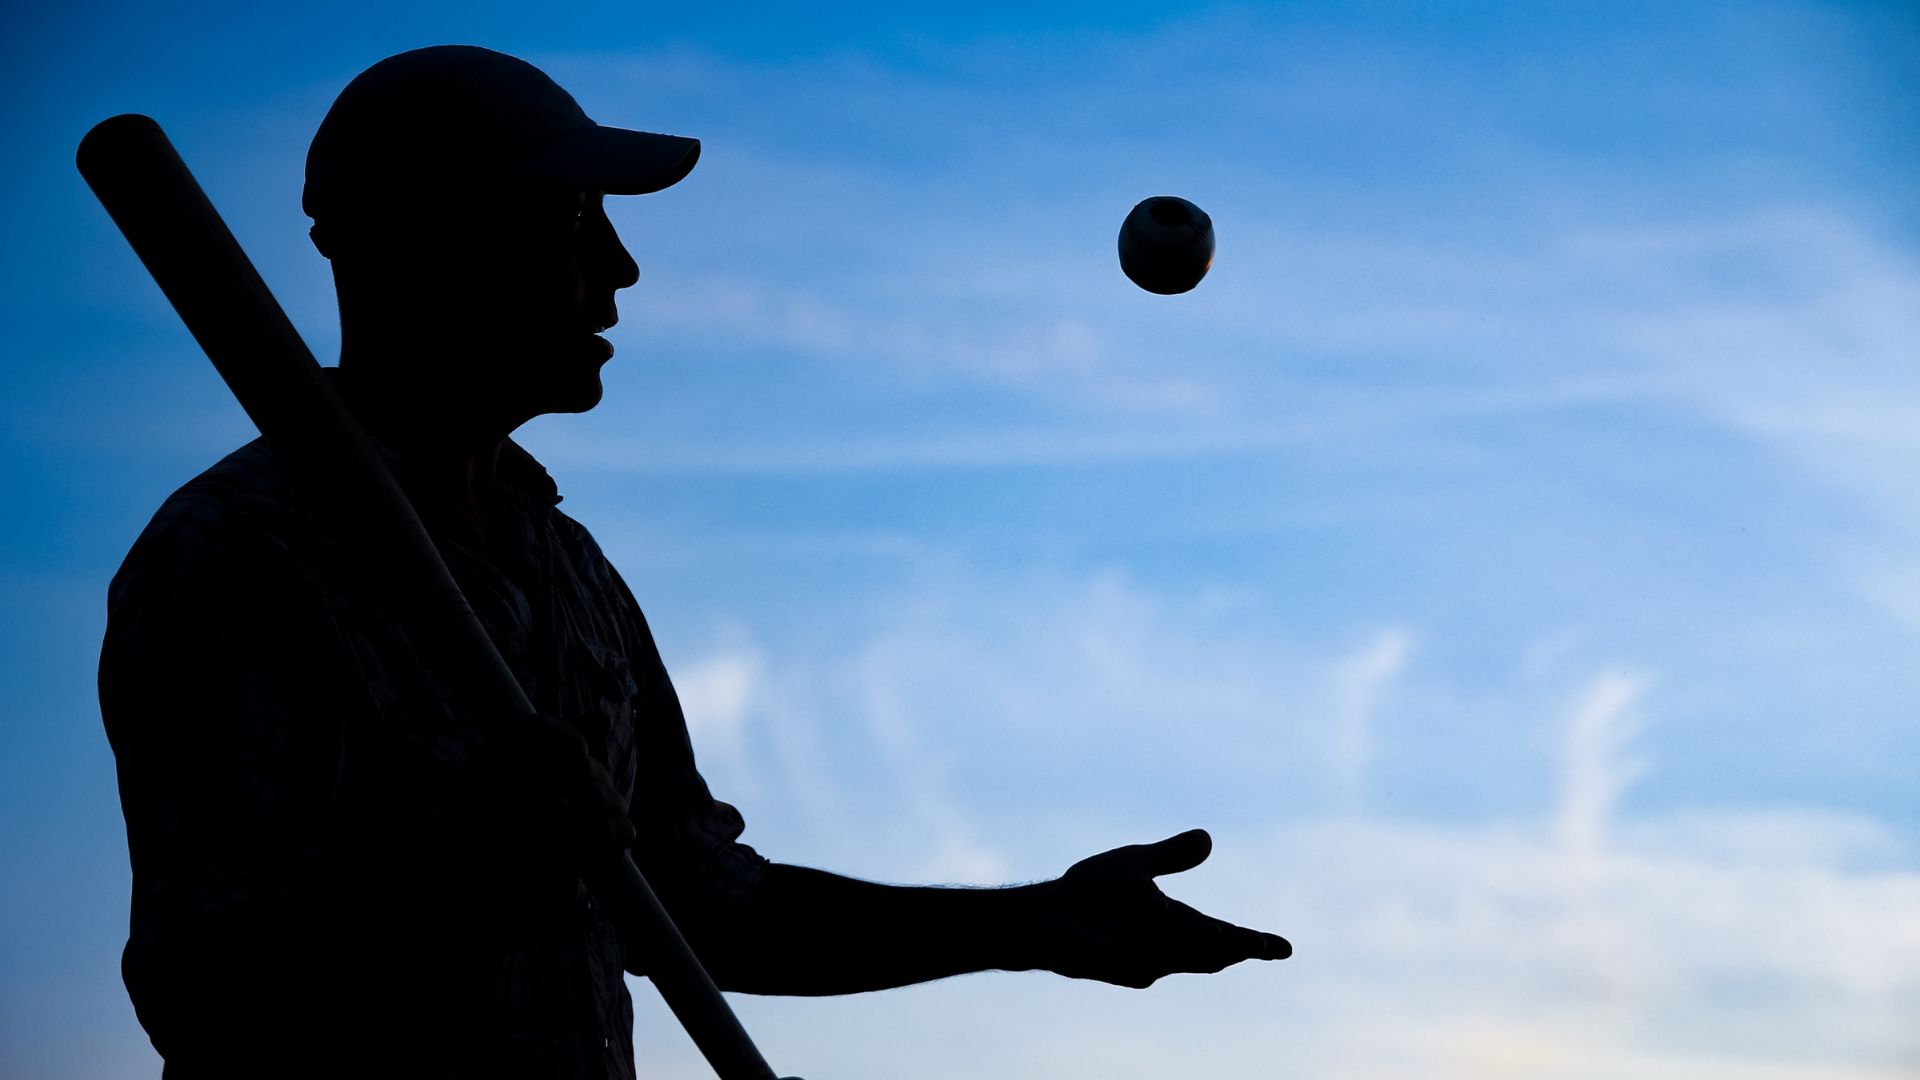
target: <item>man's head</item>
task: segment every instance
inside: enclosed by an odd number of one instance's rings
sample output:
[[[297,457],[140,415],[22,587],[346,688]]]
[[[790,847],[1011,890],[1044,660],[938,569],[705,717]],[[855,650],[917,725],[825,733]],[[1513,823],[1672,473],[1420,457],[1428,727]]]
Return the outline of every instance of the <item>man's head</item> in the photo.
[[[602,195],[657,192],[684,177],[699,157],[696,140],[599,126],[548,76],[514,57],[470,46],[443,46],[407,52],[377,63],[346,86],[323,122],[309,150],[304,207],[314,220],[313,242],[333,262],[343,322],[343,367],[379,367],[378,377],[431,387],[448,408],[485,413],[487,422],[513,425],[542,412],[585,411],[600,400],[599,369],[612,350],[597,334],[616,320],[614,293],[636,281],[638,271],[601,208]]]

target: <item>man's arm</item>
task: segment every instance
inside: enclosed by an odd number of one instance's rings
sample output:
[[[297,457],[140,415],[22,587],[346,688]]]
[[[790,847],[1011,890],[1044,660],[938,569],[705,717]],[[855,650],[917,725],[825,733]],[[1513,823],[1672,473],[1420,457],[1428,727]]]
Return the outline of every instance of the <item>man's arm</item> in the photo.
[[[1001,888],[940,888],[877,884],[804,867],[776,864],[770,866],[741,916],[693,942],[718,985],[724,990],[783,995],[829,995],[879,990],[984,970],[1024,970],[1037,966],[1025,939],[1037,904],[1036,885]]]
[[[327,647],[324,617],[306,603],[299,578],[217,486],[201,484],[177,494],[157,516],[114,581],[98,678],[103,720],[116,757],[133,874],[132,928],[123,970],[137,1012],[163,1055],[190,1060],[234,1046],[243,1055],[300,1019],[338,1007],[304,977],[269,995],[279,969],[311,971],[314,959],[339,951],[308,904],[326,808],[337,799],[344,751],[344,704],[332,692],[340,685],[313,676],[335,656]]]
[[[1055,881],[1003,888],[943,888],[876,884],[803,867],[768,863],[738,839],[746,826],[732,806],[715,801],[697,770],[683,714],[645,620],[625,581],[608,564],[607,573],[633,623],[632,671],[643,687],[649,720],[636,729],[640,772],[631,807],[635,857],[715,982],[723,990],[782,995],[827,995],[883,989],[983,970],[1043,970],[1141,988],[1173,972],[1214,972],[1246,959],[1283,959],[1292,951],[1285,939],[1216,920],[1166,897],[1153,883],[1154,877],[1192,869],[1208,856],[1212,841],[1197,829],[1154,844],[1122,847],[1081,861]],[[648,961],[628,939],[628,970],[643,974]]]
[[[877,990],[983,970],[1040,970],[1143,988],[1168,973],[1217,971],[1246,959],[1282,959],[1292,952],[1285,939],[1213,919],[1160,893],[1152,878],[1198,866],[1211,849],[1207,833],[1195,829],[1156,844],[1124,847],[1081,861],[1055,881],[1003,888],[931,888],[874,884],[802,867],[772,864],[742,914],[694,940],[720,988],[761,994],[822,995]]]

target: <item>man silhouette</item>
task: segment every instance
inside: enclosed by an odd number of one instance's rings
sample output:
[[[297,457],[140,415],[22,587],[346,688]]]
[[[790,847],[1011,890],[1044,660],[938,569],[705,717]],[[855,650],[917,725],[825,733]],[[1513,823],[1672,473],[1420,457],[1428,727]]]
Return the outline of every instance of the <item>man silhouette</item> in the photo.
[[[305,205],[335,275],[343,330],[336,384],[399,478],[473,606],[544,718],[508,728],[472,719],[422,656],[384,594],[380,561],[324,516],[257,439],[174,492],[138,539],[112,584],[100,675],[102,713],[117,759],[135,883],[125,983],[171,1079],[240,1076],[632,1077],[635,1069],[624,971],[645,974],[646,942],[626,941],[580,879],[583,866],[618,845],[631,852],[721,988],[759,994],[833,994],[879,989],[979,970],[1043,970],[1142,988],[1163,975],[1289,955],[1285,940],[1210,918],[1162,895],[1152,878],[1197,866],[1210,846],[1201,830],[1084,859],[1057,880],[1003,889],[892,887],[768,861],[739,840],[745,824],[699,777],[678,702],[638,604],[584,527],[559,511],[553,480],[509,435],[534,415],[584,411],[598,404],[616,296],[638,273],[603,210],[604,195],[656,192],[686,176],[699,155],[695,140],[598,126],[548,77],[518,59],[475,47],[435,47],[392,56],[351,81],[327,115],[310,149]]]

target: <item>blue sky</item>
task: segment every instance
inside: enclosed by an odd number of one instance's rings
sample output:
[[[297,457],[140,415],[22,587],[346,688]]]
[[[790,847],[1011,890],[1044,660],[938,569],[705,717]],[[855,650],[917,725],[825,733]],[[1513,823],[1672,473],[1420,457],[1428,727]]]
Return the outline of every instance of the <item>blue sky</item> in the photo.
[[[981,976],[866,998],[739,1003],[778,1068],[814,1076],[1114,1076],[1882,1078],[1920,1070],[1920,809],[1911,791],[1920,756],[1920,188],[1920,22],[1898,5],[1097,5],[704,10],[611,4],[540,17],[505,5],[350,5],[321,16],[234,5],[45,5],[8,14],[5,60],[4,439],[0,574],[15,613],[0,633],[10,701],[0,762],[0,1074],[158,1074],[116,977],[126,913],[125,840],[91,685],[107,578],[158,501],[251,432],[70,166],[78,136],[107,114],[141,110],[163,123],[320,356],[337,349],[330,283],[297,204],[304,146],[339,86],[381,55],[439,41],[482,43],[540,63],[603,122],[700,136],[703,162],[685,184],[612,207],[643,277],[624,297],[604,406],[521,432],[647,606],[715,790],[740,805],[764,854],[888,881],[998,882],[1042,878],[1101,848],[1209,826],[1216,854],[1169,892],[1296,941],[1295,960],[1132,992],[1035,976]],[[1153,193],[1190,197],[1217,222],[1216,267],[1193,294],[1154,298],[1119,275],[1112,242],[1127,208]],[[663,1009],[638,985],[640,1061],[655,1076],[701,1075]]]

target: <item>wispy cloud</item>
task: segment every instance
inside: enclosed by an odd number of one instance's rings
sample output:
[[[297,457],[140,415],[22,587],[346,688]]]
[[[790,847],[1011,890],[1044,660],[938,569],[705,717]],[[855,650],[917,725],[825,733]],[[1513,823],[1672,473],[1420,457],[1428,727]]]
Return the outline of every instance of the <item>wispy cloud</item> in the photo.
[[[1360,650],[1337,665],[1334,674],[1334,723],[1329,754],[1329,766],[1336,797],[1348,810],[1357,811],[1364,807],[1366,774],[1374,752],[1374,718],[1382,695],[1402,671],[1410,646],[1410,635],[1398,629],[1382,632]]]
[[[1352,807],[1354,784],[1392,788],[1423,767],[1420,739],[1448,737],[1444,717],[1418,715],[1430,702],[1480,697],[1426,667],[1408,668],[1415,627],[1386,628],[1345,649],[1285,642],[1247,622],[1246,598],[1221,595],[1180,604],[1112,575],[985,598],[976,584],[918,594],[870,636],[807,651],[805,678],[788,672],[783,693],[810,702],[827,779],[890,825],[854,824],[863,864],[1048,874],[1103,836],[1121,842],[1130,783],[1150,776],[1154,800],[1247,782],[1197,746],[1242,746],[1242,725],[1258,726],[1260,753],[1327,763],[1333,779],[1310,804],[1267,799],[1261,812],[1215,825],[1216,853],[1205,867],[1162,883],[1172,894],[1221,915],[1291,935],[1296,958],[1206,979],[1171,979],[1144,995],[1039,977],[992,976],[846,1002],[743,1001],[757,1034],[783,1061],[852,1077],[894,1075],[908,1062],[926,1076],[1163,1075],[1603,1080],[1619,1076],[1887,1080],[1920,1066],[1909,1019],[1920,1006],[1920,880],[1913,837],[1868,816],[1786,805],[1625,813],[1625,797],[1654,761],[1644,736],[1674,676],[1595,661],[1570,637],[1513,664],[1516,679],[1554,683],[1533,717],[1514,721],[1538,751],[1484,762],[1483,773],[1533,771],[1549,796],[1537,806],[1447,823]],[[675,1073],[670,1022],[643,1000],[640,1042],[666,1076]],[[1119,787],[1071,780],[1125,756],[1152,762]],[[852,1024],[864,1032],[854,1043],[817,1035]],[[983,782],[982,767],[1014,775],[1010,788]],[[1020,790],[1049,771],[1057,779],[1045,790]],[[1660,775],[1691,767],[1685,760],[1659,760]],[[1023,771],[1010,752],[1034,758],[1039,773]]]
[[[679,667],[672,677],[693,739],[703,752],[737,762],[744,758],[747,714],[762,691],[762,655],[751,649],[739,649],[707,654]]]
[[[1581,695],[1568,722],[1564,743],[1557,832],[1568,857],[1577,862],[1593,861],[1604,854],[1607,828],[1620,795],[1630,786],[1645,766],[1626,755],[1640,723],[1633,709],[1645,690],[1644,679],[1626,672],[1599,676]]]

